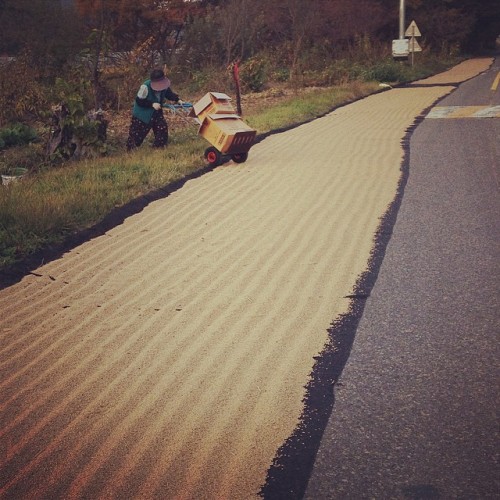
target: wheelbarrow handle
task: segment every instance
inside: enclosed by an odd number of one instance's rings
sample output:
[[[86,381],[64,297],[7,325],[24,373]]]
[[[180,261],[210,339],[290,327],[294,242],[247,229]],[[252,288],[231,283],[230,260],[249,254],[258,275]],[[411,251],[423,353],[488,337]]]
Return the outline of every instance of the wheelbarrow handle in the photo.
[[[163,107],[172,111],[182,110],[186,110],[191,108],[193,107],[192,103],[185,102],[182,104],[164,104]]]

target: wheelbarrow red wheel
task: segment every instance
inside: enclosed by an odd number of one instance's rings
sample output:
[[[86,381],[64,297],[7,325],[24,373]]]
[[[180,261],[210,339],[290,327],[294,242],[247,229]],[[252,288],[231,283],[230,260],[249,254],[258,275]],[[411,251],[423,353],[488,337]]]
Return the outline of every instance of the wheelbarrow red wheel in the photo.
[[[222,162],[222,156],[220,152],[214,147],[210,147],[205,150],[205,158],[208,162],[209,164],[213,166],[217,166],[221,164]]]
[[[231,158],[236,163],[244,163],[248,158],[248,152],[243,152],[245,153],[239,153],[233,154]]]

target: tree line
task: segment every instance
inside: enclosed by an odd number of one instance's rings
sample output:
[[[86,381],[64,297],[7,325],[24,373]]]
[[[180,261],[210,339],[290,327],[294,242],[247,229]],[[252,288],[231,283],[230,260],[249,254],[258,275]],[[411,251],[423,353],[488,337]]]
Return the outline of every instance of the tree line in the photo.
[[[0,0],[0,57],[0,93],[3,100],[27,112],[45,97],[39,88],[27,84],[27,80],[50,85],[55,92],[54,82],[64,77],[66,82],[72,82],[79,74],[78,88],[91,85],[95,108],[107,104],[119,105],[153,65],[161,63],[177,70],[181,78],[196,80],[207,69],[220,70],[235,61],[246,63],[251,70],[249,80],[258,80],[261,61],[272,65],[276,76],[288,81],[293,81],[309,70],[317,70],[335,60],[345,58],[354,46],[389,47],[391,40],[398,37],[399,0],[76,0]],[[500,1],[494,0],[406,0],[407,25],[414,18],[424,35],[419,41],[430,52],[456,51],[478,51],[494,48],[500,25]],[[109,88],[113,86],[113,78],[131,81],[129,89],[125,83],[110,96]],[[6,66],[14,59],[18,62],[14,69]]]
[[[0,0],[0,23],[2,30],[0,41],[0,54],[13,55],[28,49],[32,54],[34,63],[58,69],[77,52],[87,47],[99,51],[130,51],[146,43],[151,51],[157,51],[165,61],[184,60],[196,69],[206,65],[227,64],[234,58],[244,59],[263,51],[272,50],[293,64],[304,51],[315,49],[337,53],[357,36],[366,35],[385,42],[397,37],[399,0],[219,0]],[[422,28],[425,44],[433,50],[441,50],[443,45],[456,46],[463,50],[477,50],[493,46],[499,30],[500,6],[498,0],[406,0],[407,19],[414,19]]]

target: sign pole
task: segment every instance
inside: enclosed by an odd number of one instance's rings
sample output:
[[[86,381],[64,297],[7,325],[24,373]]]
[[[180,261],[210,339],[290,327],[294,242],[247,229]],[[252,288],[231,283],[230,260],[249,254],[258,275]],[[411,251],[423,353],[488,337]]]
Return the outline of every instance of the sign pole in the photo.
[[[411,63],[412,67],[414,66],[414,62],[415,44],[415,27],[416,26],[412,25],[412,30],[411,41],[412,45],[411,52]]]

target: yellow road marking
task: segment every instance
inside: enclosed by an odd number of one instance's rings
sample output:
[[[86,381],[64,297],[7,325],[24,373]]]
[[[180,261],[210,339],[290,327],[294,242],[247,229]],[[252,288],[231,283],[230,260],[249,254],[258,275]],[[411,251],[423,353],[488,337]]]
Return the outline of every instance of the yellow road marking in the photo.
[[[499,71],[492,85],[491,89],[492,91],[496,91],[500,82],[500,71]]]

